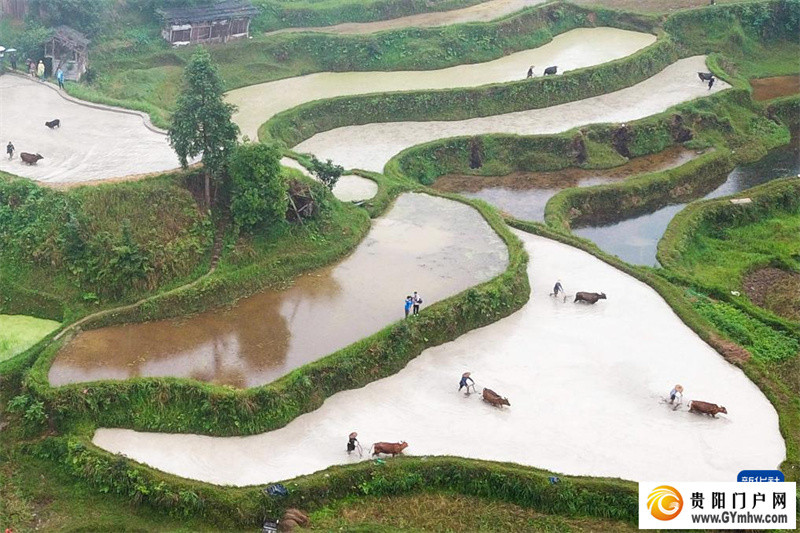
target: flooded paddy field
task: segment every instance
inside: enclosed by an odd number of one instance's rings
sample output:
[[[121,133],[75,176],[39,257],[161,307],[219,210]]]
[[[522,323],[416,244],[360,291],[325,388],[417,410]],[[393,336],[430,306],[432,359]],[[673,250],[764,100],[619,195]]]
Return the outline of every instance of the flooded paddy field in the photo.
[[[558,35],[540,47],[511,54],[496,60],[483,63],[462,65],[438,70],[370,72],[323,72],[264,83],[233,90],[226,94],[227,101],[239,107],[234,119],[244,134],[255,140],[260,125],[277,113],[310,101],[340,96],[393,91],[470,87],[525,79],[528,68],[534,64],[536,76],[541,76],[547,66],[558,65],[560,72],[596,65],[628,56],[655,42],[656,36],[649,34],[605,27],[575,29]]]
[[[545,209],[548,200],[562,189],[574,187],[584,187],[614,182],[647,172],[654,172],[676,167],[696,157],[696,152],[677,146],[655,154],[634,158],[625,164],[614,168],[599,170],[572,168],[547,172],[520,172],[498,177],[494,176],[448,175],[438,178],[432,187],[440,191],[457,193],[470,198],[481,199],[493,205],[502,211],[518,219],[543,222]]]
[[[786,455],[774,407],[751,381],[685,326],[653,289],[586,253],[559,243],[519,232],[531,257],[528,269],[532,290],[531,299],[521,310],[493,324],[470,332],[453,341],[424,351],[397,374],[358,389],[335,394],[317,410],[299,417],[280,430],[247,437],[218,438],[206,436],[146,433],[117,429],[98,429],[93,440],[96,445],[173,474],[217,484],[240,486],[273,482],[362,459],[344,453],[348,433],[356,430],[365,449],[373,442],[407,440],[406,453],[416,455],[447,455],[513,462],[568,474],[621,477],[626,479],[731,480],[745,463],[775,469]],[[713,418],[687,412],[685,404],[676,410],[662,401],[674,383],[684,384],[686,399],[706,400],[726,406],[729,414]],[[479,387],[488,387],[509,398],[511,406],[500,409],[489,406],[476,394],[457,392],[459,377],[469,370]],[[579,290],[604,291],[609,298],[591,306],[549,297],[555,279],[560,279],[569,294]]]
[[[267,33],[271,34],[305,32],[320,32],[338,34],[365,34],[383,31],[413,27],[418,28],[443,26],[471,22],[485,22],[493,20],[509,15],[527,7],[543,3],[547,0],[489,0],[476,5],[452,10],[423,13],[379,21],[361,23],[353,22],[321,27],[308,27],[286,28]]]
[[[299,276],[289,290],[264,291],[241,301],[229,310],[214,310],[188,318],[101,328],[80,333],[59,352],[49,373],[50,383],[56,385],[105,379],[125,379],[138,376],[166,376],[190,378],[240,387],[251,387],[268,383],[297,367],[325,356],[377,331],[404,316],[404,297],[419,290],[424,307],[496,276],[506,268],[508,259],[506,246],[477,211],[465,204],[423,194],[408,193],[400,196],[389,212],[374,222],[369,234],[351,255],[339,264]]]
[[[694,56],[677,61],[649,79],[627,88],[595,97],[544,108],[458,121],[394,122],[342,127],[318,134],[294,147],[297,152],[312,153],[321,159],[330,159],[346,168],[380,172],[392,156],[409,147],[442,138],[493,133],[529,135],[560,133],[586,124],[623,122],[638,119],[661,112],[675,105],[720,91],[730,87],[726,82],[718,81],[711,90],[698,80],[697,72],[706,69],[705,56]]]
[[[632,264],[652,266],[657,264],[656,256],[657,246],[669,223],[675,215],[685,207],[687,203],[666,206],[650,213],[620,221],[612,225],[592,226],[571,229],[574,234],[592,240],[603,250]],[[800,175],[800,148],[795,137],[791,144],[771,151],[766,157],[757,162],[736,167],[722,184],[704,196],[703,199],[715,198],[734,194],[778,178]]]
[[[180,164],[165,135],[149,130],[145,125],[142,117],[136,114],[93,108],[66,100],[50,87],[26,77],[14,75],[0,76],[0,108],[2,115],[0,122],[0,137],[4,144],[11,141],[17,150],[11,161],[4,155],[0,160],[0,170],[39,181],[51,183],[80,182],[176,169]],[[22,152],[43,155],[36,165],[26,165],[19,157]],[[44,123],[58,118],[62,126],[52,129],[48,128]]]

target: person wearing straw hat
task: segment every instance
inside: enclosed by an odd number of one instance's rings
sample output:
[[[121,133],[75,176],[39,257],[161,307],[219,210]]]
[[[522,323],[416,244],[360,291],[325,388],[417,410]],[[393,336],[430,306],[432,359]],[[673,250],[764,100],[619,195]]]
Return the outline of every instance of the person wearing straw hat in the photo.
[[[350,432],[347,447],[347,453],[349,454],[358,448],[359,451],[359,455],[361,455],[361,448],[360,444],[357,439],[357,432]]]
[[[670,404],[672,404],[677,400],[679,404],[682,399],[683,389],[682,385],[676,384],[674,388],[670,392],[669,398],[670,400]]]
[[[560,292],[563,295],[565,295],[563,287],[560,280],[557,280],[553,290],[553,296],[557,298]]]
[[[469,387],[472,386],[474,391],[474,380],[470,377],[471,373],[466,371],[462,376],[460,382],[459,390],[458,388],[459,393],[462,388],[466,387],[468,394],[469,392]],[[468,381],[472,383],[468,385]]]

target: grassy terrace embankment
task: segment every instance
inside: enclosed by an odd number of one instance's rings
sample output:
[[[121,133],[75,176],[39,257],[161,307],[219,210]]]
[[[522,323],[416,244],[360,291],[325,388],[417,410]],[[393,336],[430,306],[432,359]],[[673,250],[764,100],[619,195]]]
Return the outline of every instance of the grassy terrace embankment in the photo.
[[[696,9],[670,17],[664,25],[666,31],[655,44],[629,57],[598,66],[571,71],[562,76],[483,86],[435,91],[415,91],[342,97],[311,102],[277,114],[259,128],[259,139],[280,141],[291,147],[318,133],[340,127],[378,122],[425,120],[458,120],[543,107],[590,97],[627,87],[652,76],[679,58],[714,52],[712,66],[719,62],[722,53],[726,64],[715,69],[719,73],[727,71],[729,76],[753,77],[791,72],[800,49],[793,31],[793,21],[800,19],[800,9],[794,1],[777,0],[771,2]],[[614,11],[599,9],[591,13],[576,11],[560,17],[557,26],[579,27],[583,25],[611,26],[642,31],[657,31],[652,19],[632,19]],[[695,24],[714,29],[707,34],[690,30]],[[751,54],[758,58],[769,58],[769,64],[751,60]]]
[[[60,343],[49,345],[31,369],[26,382],[30,393],[48,405],[53,420],[62,429],[85,419],[101,426],[220,435],[252,434],[279,428],[303,413],[316,409],[326,398],[339,391],[361,387],[374,380],[394,374],[426,348],[447,342],[472,329],[491,323],[519,309],[530,297],[526,271],[527,257],[518,239],[512,235],[496,212],[481,202],[465,202],[476,207],[509,248],[509,265],[505,272],[491,280],[430,306],[414,320],[400,321],[350,346],[298,369],[270,384],[246,390],[237,390],[187,379],[169,379],[141,378],[123,381],[104,381],[51,388],[46,376]]]
[[[603,25],[650,32],[655,26],[655,17],[587,9],[569,4],[556,3],[530,9],[494,22],[459,25],[436,28],[413,28],[368,35],[335,35],[304,33],[263,36],[209,48],[228,90],[253,84],[305,74],[327,71],[413,70],[433,70],[465,63],[477,63],[496,59],[509,53],[541,46],[557,34],[577,27]],[[149,113],[154,124],[166,127],[177,95],[182,68],[192,51],[185,49],[167,49],[160,44],[133,48],[125,41],[112,41],[93,51],[93,63],[96,79],[92,84],[68,84],[67,89],[74,96],[91,101],[132,108]]]
[[[501,277],[431,307],[420,315],[419,325],[434,328],[435,336],[421,341],[417,336],[425,332],[405,330],[396,325],[312,365],[300,369],[278,384],[241,393],[181,380],[142,380],[53,389],[46,385],[47,356],[38,357],[46,341],[3,365],[2,399],[23,392],[27,412],[10,415],[12,432],[0,433],[2,459],[38,456],[26,472],[42,472],[41,465],[54,465],[59,480],[77,480],[82,493],[87,488],[119,496],[119,502],[141,503],[172,517],[192,516],[187,528],[202,521],[226,528],[260,526],[264,517],[277,517],[284,506],[293,505],[312,511],[350,497],[364,495],[393,495],[430,490],[484,497],[558,515],[612,518],[634,524],[636,513],[635,487],[630,483],[607,479],[563,478],[561,484],[549,485],[546,473],[523,467],[452,458],[405,458],[382,465],[364,464],[335,468],[287,483],[292,493],[288,500],[271,499],[258,488],[222,488],[175,478],[98,450],[88,441],[97,424],[180,431],[210,432],[204,428],[220,422],[220,433],[248,433],[281,424],[318,403],[337,388],[370,381],[382,375],[375,367],[400,365],[422,347],[512,312],[512,299],[527,299],[527,287],[521,288],[525,257],[512,243],[509,269]],[[714,69],[741,90],[692,110],[693,121],[686,125],[697,136],[693,146],[715,147],[714,155],[735,149],[738,157],[756,157],[787,130],[759,118],[745,101],[744,68],[727,54],[715,58]],[[579,247],[654,287],[690,327],[726,356],[737,346],[698,312],[685,278],[669,271],[629,266],[562,228],[509,220],[511,225]],[[796,375],[797,357],[780,363],[760,362],[755,358],[736,362],[767,395],[779,413],[781,430],[787,445],[787,459],[781,467],[795,481],[800,464],[800,394],[789,380]],[[485,170],[523,163],[499,161],[514,150],[515,142],[531,143],[531,152],[518,151],[520,158],[546,150],[569,149],[574,138],[566,134],[545,144],[530,139],[484,142],[483,150],[496,150],[495,155],[484,159]],[[377,177],[382,186],[371,213],[380,213],[399,191],[417,187],[388,167],[388,177]],[[590,129],[584,140],[589,164],[608,165],[623,158]],[[642,133],[641,153],[673,142],[668,113],[652,120],[652,132]],[[792,119],[797,99],[769,103],[769,117]],[[510,234],[494,210],[475,204],[502,236]],[[38,407],[64,435],[39,438],[48,419],[36,416]],[[779,45],[761,45],[745,30],[746,43],[756,42],[764,51]],[[751,142],[765,127],[767,143]],[[477,316],[474,309],[489,305],[490,315]],[[336,367],[340,366],[354,376],[344,380]],[[755,116],[752,129],[742,129],[741,124]],[[470,144],[459,146],[463,156],[472,153]],[[39,306],[42,295],[24,293]],[[573,165],[577,154],[569,152],[562,155]],[[567,166],[563,161],[551,157],[548,164]],[[460,324],[443,331],[438,328],[449,322]],[[38,358],[35,368],[26,376],[28,365]],[[8,485],[6,474],[0,470],[0,481]],[[738,77],[731,74],[731,66],[740,68]],[[735,30],[740,22],[724,21]],[[763,5],[785,5],[789,2],[768,2]],[[453,156],[458,165],[469,160]],[[303,395],[300,403],[292,403],[296,395]],[[539,165],[535,156],[526,165]],[[322,391],[319,384],[334,382]],[[491,306],[503,301],[510,307]],[[676,113],[689,115],[682,107]]]
[[[737,197],[750,199],[750,203],[733,204],[726,198],[693,203],[675,216],[658,246],[658,259],[664,267],[692,281],[705,291],[718,297],[725,297],[732,290],[746,292],[743,287],[747,273],[769,266],[789,271],[800,272],[800,244],[797,239],[800,223],[800,179],[791,178],[771,182],[740,193]],[[749,313],[764,316],[763,310],[749,306],[745,295],[740,305],[746,306]],[[785,322],[785,327],[800,330],[799,322],[791,319]],[[778,316],[771,316],[772,321],[783,322]],[[785,290],[792,291],[788,285]]]
[[[140,321],[188,314],[225,304],[263,288],[285,284],[301,271],[325,265],[347,254],[360,241],[370,225],[365,211],[326,197],[320,218],[303,226],[284,224],[261,230],[253,235],[239,234],[233,227],[218,219],[219,260],[213,273],[208,276],[215,230],[212,215],[202,211],[194,193],[200,189],[193,171],[128,182],[55,190],[42,187],[29,180],[5,176],[0,183],[0,220],[5,221],[0,237],[0,270],[3,290],[0,299],[0,311],[54,319],[68,324],[87,315],[128,305],[124,310],[105,313],[83,327],[93,327],[127,321]],[[284,173],[305,180],[299,172],[285,168]],[[46,289],[41,286],[41,279],[49,280]]]

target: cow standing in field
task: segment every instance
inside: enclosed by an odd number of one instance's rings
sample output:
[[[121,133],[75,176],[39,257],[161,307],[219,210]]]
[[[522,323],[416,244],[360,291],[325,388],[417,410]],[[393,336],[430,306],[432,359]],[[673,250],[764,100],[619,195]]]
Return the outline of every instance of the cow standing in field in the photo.
[[[492,390],[485,387],[482,392],[483,400],[492,405],[496,407],[501,407],[505,405],[510,407],[510,403],[507,398],[501,396]]]
[[[402,441],[398,443],[377,442],[373,444],[373,451],[372,456],[380,454],[391,454],[393,457],[398,454],[401,454],[408,445],[408,442]]]
[[[53,129],[57,127],[60,128],[60,119],[55,119],[44,123],[48,128]]]
[[[720,413],[727,414],[726,408],[712,403],[697,400],[693,400],[688,403],[690,413],[692,412],[709,415],[716,418],[716,414]]]
[[[713,73],[709,72],[698,72],[698,76],[701,81],[703,82],[707,82],[712,79],[714,77]]]
[[[22,161],[29,165],[36,164],[39,160],[44,158],[39,154],[32,154],[23,152],[19,154]]]
[[[557,66],[549,66],[551,67],[547,67],[544,71],[544,75],[553,75],[557,74]]]
[[[578,292],[576,294],[574,302],[578,302],[580,301],[585,302],[589,304],[593,304],[602,299],[607,299],[605,293]]]

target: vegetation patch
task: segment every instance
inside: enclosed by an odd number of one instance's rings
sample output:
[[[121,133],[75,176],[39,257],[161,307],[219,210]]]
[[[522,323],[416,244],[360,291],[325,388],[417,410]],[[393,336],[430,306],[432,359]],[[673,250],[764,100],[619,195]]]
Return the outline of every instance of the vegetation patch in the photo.
[[[47,335],[60,327],[60,322],[21,315],[6,315],[0,314],[0,362],[1,362],[23,352],[34,345]]]
[[[763,362],[779,362],[798,355],[800,344],[797,339],[789,335],[773,329],[735,307],[725,303],[699,297],[694,300],[694,307],[700,314],[731,340],[744,347],[757,359]]]
[[[662,265],[719,298],[723,298],[757,316],[797,331],[797,323],[789,323],[752,305],[743,298],[732,298],[730,291],[743,291],[747,274],[767,266],[779,267],[796,273],[800,268],[800,245],[797,241],[797,235],[800,230],[800,217],[797,213],[800,206],[800,180],[791,178],[773,181],[751,189],[737,196],[750,198],[749,203],[732,204],[728,198],[717,199],[691,204],[673,219],[658,246],[658,258]],[[791,300],[790,287],[774,287]]]
[[[466,531],[484,532],[511,531],[580,532],[601,531],[609,532],[636,531],[635,526],[625,522],[587,518],[567,518],[562,516],[542,514],[527,508],[490,498],[481,498],[456,494],[449,492],[423,492],[418,494],[379,497],[373,496],[348,498],[313,513],[310,517],[312,530],[339,531],[429,531],[437,532]]]
[[[0,277],[3,285],[17,286],[16,294],[30,304],[31,309],[21,309],[14,296],[0,300],[4,311],[8,307],[16,312],[69,321],[80,315],[115,303],[135,300],[143,295],[184,283],[208,268],[208,257],[213,238],[213,228],[210,218],[200,210],[189,188],[193,172],[165,175],[140,181],[58,190],[42,187],[29,180],[0,174]],[[65,309],[55,311],[53,301],[61,302]],[[42,280],[49,280],[45,288]]]

